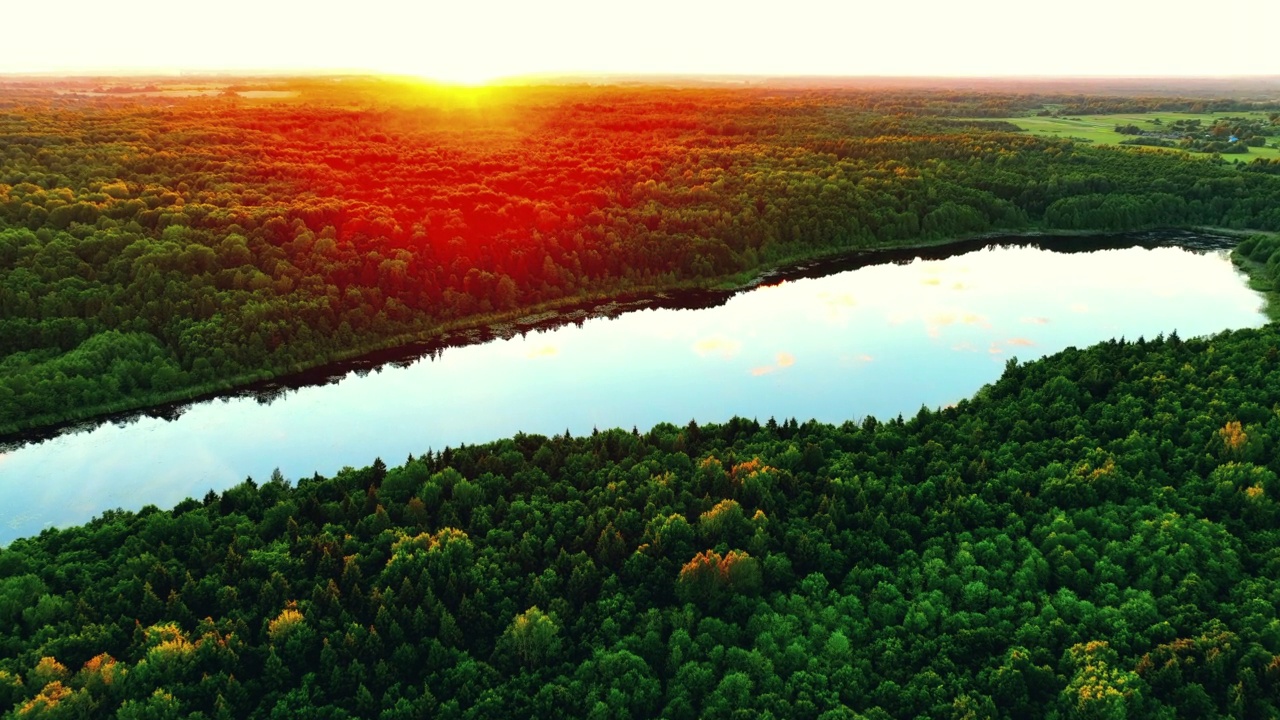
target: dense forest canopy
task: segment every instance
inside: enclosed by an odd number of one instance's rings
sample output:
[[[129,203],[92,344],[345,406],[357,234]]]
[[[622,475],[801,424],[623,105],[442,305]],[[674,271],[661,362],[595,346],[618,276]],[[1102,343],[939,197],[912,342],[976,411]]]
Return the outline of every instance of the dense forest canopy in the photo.
[[[12,717],[231,718],[599,717],[956,718],[1276,717],[1280,703],[1280,479],[1280,375],[1276,368],[1280,331],[1270,327],[1204,338],[1113,341],[1023,365],[1010,361],[1002,378],[954,408],[891,420],[833,425],[736,419],[722,425],[659,425],[647,431],[608,430],[584,437],[526,435],[291,482],[278,475],[164,509],[108,513],[83,527],[46,531],[0,551],[0,704]]]
[[[234,718],[594,717],[1280,718],[1280,327],[1197,338],[1119,339],[1023,365],[1010,360],[1000,380],[950,409],[841,424],[749,419],[546,437],[527,434],[294,481],[275,474],[168,508],[108,512],[84,526],[50,530],[0,549],[0,711],[5,717]],[[452,90],[361,77],[286,81],[12,80],[0,84],[0,433],[272,375],[455,327],[592,297],[715,284],[791,259],[1006,230],[1123,230],[1159,226],[1280,230],[1280,178],[1274,161],[1244,165],[1143,147],[1106,149],[1026,135],[994,117],[1067,109],[1072,113],[1270,109],[1267,100],[1000,87],[843,86],[701,87],[590,86]],[[1254,235],[1236,253],[1261,290],[1280,281],[1280,235]]]
[[[0,85],[0,433],[193,395],[432,335],[446,328],[592,297],[719,283],[789,259],[952,238],[999,229],[1125,230],[1159,225],[1280,229],[1280,176],[1265,162],[1245,172],[1217,161],[1142,148],[1104,149],[1019,134],[1009,123],[963,118],[1028,113],[1051,102],[1082,111],[1260,108],[1255,100],[1019,92],[996,89],[576,86],[444,90],[388,80],[337,78],[239,84],[12,80]]]

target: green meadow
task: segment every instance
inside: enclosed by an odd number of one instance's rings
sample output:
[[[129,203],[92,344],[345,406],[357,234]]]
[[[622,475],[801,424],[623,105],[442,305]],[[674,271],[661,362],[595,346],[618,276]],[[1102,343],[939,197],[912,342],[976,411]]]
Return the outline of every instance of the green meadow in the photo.
[[[1150,113],[1128,113],[1063,117],[1045,117],[1037,116],[1004,118],[1026,131],[1037,135],[1086,141],[1100,145],[1117,145],[1129,136],[1114,132],[1115,126],[1133,124],[1147,131],[1158,131],[1178,120],[1200,119],[1204,125],[1212,125],[1216,120],[1226,117],[1239,117],[1267,120],[1268,113],[1258,112],[1202,113],[1169,112]],[[1280,150],[1270,147],[1250,147],[1248,153],[1223,155],[1223,159],[1247,162],[1257,158],[1280,158]],[[1154,123],[1158,118],[1162,124]],[[1269,145],[1276,140],[1269,139]]]

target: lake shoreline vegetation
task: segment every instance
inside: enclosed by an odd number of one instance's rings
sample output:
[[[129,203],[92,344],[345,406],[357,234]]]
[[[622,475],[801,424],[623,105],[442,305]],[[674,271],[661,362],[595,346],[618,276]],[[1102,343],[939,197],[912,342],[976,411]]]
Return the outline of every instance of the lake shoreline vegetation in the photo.
[[[175,420],[191,406],[222,397],[249,396],[268,404],[297,389],[337,381],[351,372],[363,373],[436,356],[450,348],[473,345],[639,310],[663,308],[705,308],[722,304],[738,294],[768,284],[827,275],[873,264],[935,258],[971,251],[992,243],[1040,243],[1056,251],[1083,251],[1115,247],[1150,246],[1169,243],[1204,247],[1235,242],[1254,235],[1221,228],[1198,227],[1187,229],[1160,228],[1143,231],[1122,231],[1101,234],[1093,231],[1022,231],[1014,235],[996,232],[868,250],[843,250],[809,255],[724,280],[676,288],[638,290],[626,295],[572,300],[481,318],[469,318],[431,332],[427,337],[409,336],[393,339],[381,345],[351,351],[323,362],[294,367],[279,375],[265,373],[142,399],[135,405],[77,409],[76,416],[0,434],[0,451],[67,434],[95,428],[104,423],[126,424],[147,416]],[[1237,265],[1251,277],[1251,287],[1265,293],[1268,288],[1252,278],[1263,266],[1233,256]]]
[[[1244,235],[1238,246],[1232,251],[1232,260],[1249,278],[1250,287],[1263,294],[1266,302],[1264,311],[1272,323],[1280,320],[1280,271],[1276,271],[1280,264],[1280,237],[1273,233],[1252,233]]]
[[[853,251],[926,245],[988,233],[1111,232],[1160,227],[1280,228],[1280,178],[1163,153],[1097,148],[1019,133],[1008,121],[981,119],[1058,104],[1076,111],[1269,110],[1265,103],[1222,100],[907,90],[542,87],[444,91],[390,80],[348,79],[340,86],[328,80],[263,81],[264,90],[226,87],[193,96],[169,95],[162,83],[103,89],[100,84],[8,81],[0,99],[0,435],[220,393],[447,333],[601,299],[740,285],[769,268]]]

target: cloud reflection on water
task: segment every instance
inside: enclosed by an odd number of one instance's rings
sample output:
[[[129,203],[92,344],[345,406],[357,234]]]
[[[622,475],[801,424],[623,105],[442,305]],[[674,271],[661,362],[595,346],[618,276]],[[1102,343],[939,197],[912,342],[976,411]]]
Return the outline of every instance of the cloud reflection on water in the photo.
[[[779,352],[776,356],[775,363],[771,365],[759,366],[753,368],[749,371],[752,376],[760,376],[772,373],[776,371],[790,367],[795,364],[795,356],[787,352]]]
[[[112,424],[0,455],[0,544],[47,526],[81,522],[109,507],[171,506],[183,497],[227,488],[251,476],[262,481],[278,466],[287,478],[334,474],[344,465],[363,466],[379,455],[389,464],[412,453],[528,433],[589,433],[593,427],[649,428],[659,422],[722,422],[732,417],[793,417],[833,422],[870,415],[885,418],[961,399],[994,380],[1015,350],[1022,361],[1115,337],[1177,332],[1184,337],[1262,324],[1259,295],[1249,290],[1225,256],[1201,255],[1171,248],[1069,254],[1017,247],[980,251],[943,260],[871,266],[820,278],[795,280],[736,295],[723,306],[696,310],[648,310],[473,346],[451,348],[428,361],[352,375],[332,384],[302,388],[267,406],[241,397],[195,405],[173,422],[148,417],[120,426]]]
[[[717,335],[702,339],[694,343],[692,351],[700,357],[717,356],[727,360],[733,358],[740,352],[742,345],[741,341]]]

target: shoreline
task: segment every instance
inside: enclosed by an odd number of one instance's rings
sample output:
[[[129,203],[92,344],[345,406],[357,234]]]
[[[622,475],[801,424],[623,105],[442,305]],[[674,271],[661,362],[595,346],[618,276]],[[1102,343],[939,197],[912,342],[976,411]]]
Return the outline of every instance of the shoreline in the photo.
[[[607,317],[648,309],[693,309],[715,307],[742,293],[764,286],[808,278],[820,277],[871,265],[943,258],[997,244],[1037,244],[1062,252],[1084,252],[1115,247],[1172,245],[1208,249],[1226,249],[1253,232],[1204,227],[1147,229],[1107,232],[1030,229],[1023,231],[1000,231],[878,248],[840,249],[804,253],[755,270],[684,286],[644,288],[625,293],[582,296],[508,312],[476,316],[448,323],[425,335],[401,335],[376,344],[339,353],[301,367],[263,371],[154,396],[134,402],[79,409],[68,416],[0,429],[0,453],[68,434],[90,431],[106,423],[127,424],[149,417],[177,420],[190,407],[220,398],[254,398],[266,405],[302,388],[336,383],[353,372],[366,373],[390,365],[411,364],[453,348],[468,346]],[[1269,302],[1268,308],[1280,308],[1280,302]],[[1071,247],[1053,247],[1065,240]]]
[[[1242,255],[1234,250],[1230,257],[1232,264],[1247,277],[1249,287],[1263,296],[1264,300],[1262,311],[1267,317],[1270,322],[1280,322],[1280,290],[1274,281],[1268,279],[1266,264]],[[1265,236],[1275,237],[1279,234],[1273,232],[1257,231],[1246,235]]]

